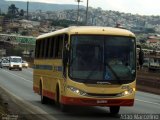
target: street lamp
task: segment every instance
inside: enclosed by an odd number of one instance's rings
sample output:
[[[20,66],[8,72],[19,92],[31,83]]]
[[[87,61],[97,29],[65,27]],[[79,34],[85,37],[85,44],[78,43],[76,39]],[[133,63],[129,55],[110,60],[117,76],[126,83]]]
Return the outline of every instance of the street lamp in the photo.
[[[89,0],[87,0],[87,4],[86,11],[86,24],[87,26],[88,14],[88,8]]]
[[[77,26],[78,24],[79,12],[79,3],[84,1],[78,0],[75,1],[78,2],[78,6],[77,15]]]
[[[28,17],[29,7],[29,1],[27,1],[27,21],[29,17],[29,15]]]

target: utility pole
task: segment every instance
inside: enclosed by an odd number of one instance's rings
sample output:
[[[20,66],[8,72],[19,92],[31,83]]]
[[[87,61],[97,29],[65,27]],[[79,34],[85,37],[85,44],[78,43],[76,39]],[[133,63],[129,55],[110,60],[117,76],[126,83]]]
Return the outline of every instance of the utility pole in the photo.
[[[79,21],[79,19],[78,21],[79,15],[79,3],[84,1],[78,0],[75,1],[78,2],[78,6],[77,15],[77,26]]]
[[[27,0],[27,20],[29,20],[29,1]],[[26,48],[25,52],[26,50],[26,53],[27,55],[28,49],[27,37],[25,41]],[[28,25],[27,28],[27,35],[29,35]]]
[[[29,1],[27,1],[27,21],[29,18],[29,14],[28,16],[29,8]]]
[[[87,0],[87,4],[86,11],[86,26],[88,23],[88,8],[89,0]]]

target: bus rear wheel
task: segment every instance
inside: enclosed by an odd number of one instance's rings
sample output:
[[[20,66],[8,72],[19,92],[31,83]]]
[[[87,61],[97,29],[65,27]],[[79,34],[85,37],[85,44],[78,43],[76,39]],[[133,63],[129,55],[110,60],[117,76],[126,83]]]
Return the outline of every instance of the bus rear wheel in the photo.
[[[40,92],[41,102],[42,104],[46,104],[47,102],[47,98],[44,96],[43,95],[42,89],[43,91],[42,87],[42,83],[40,83],[40,87],[38,88],[40,88]]]
[[[114,115],[118,114],[120,109],[120,106],[111,106],[110,109],[110,113]]]

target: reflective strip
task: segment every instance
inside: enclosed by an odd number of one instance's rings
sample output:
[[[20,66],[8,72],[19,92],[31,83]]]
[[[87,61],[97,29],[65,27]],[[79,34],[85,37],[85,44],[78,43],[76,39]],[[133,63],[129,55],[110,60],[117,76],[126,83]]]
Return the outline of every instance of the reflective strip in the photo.
[[[34,65],[34,69],[45,70],[49,70],[62,71],[62,66],[58,66],[46,65]]]

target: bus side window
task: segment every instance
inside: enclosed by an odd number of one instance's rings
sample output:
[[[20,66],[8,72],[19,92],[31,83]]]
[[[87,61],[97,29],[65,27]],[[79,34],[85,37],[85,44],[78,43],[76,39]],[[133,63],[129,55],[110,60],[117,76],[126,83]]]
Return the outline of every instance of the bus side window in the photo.
[[[45,44],[45,53],[44,58],[49,58],[49,55],[48,57],[49,54],[48,55],[49,52],[49,40],[51,39],[47,38],[46,37]]]
[[[48,45],[49,43],[48,48],[48,57],[50,60],[51,56],[51,50],[52,46],[51,48],[52,42],[52,38],[48,38]]]
[[[50,40],[50,45],[51,43],[50,48],[50,58],[54,58],[55,56],[55,37],[52,37]]]
[[[40,44],[41,46],[40,42],[42,41],[39,40],[37,41],[36,42],[35,55],[36,58],[39,58],[40,56]]]
[[[62,54],[63,40],[63,36],[57,36],[56,39],[56,44],[55,53],[55,57],[61,59],[62,58]]]
[[[44,45],[44,40],[40,40],[40,53],[39,58],[43,58]]]

